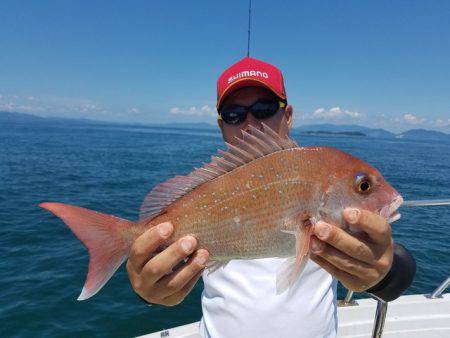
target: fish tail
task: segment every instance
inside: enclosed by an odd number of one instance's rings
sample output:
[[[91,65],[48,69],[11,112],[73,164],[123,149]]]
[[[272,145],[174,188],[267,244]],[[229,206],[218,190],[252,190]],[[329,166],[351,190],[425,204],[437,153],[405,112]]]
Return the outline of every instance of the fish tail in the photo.
[[[84,300],[89,298],[96,294],[107,282],[124,261],[127,259],[131,244],[124,237],[124,230],[135,225],[136,223],[109,215],[79,207],[58,203],[45,202],[40,204],[40,207],[49,211],[64,221],[87,249],[89,253],[89,267],[87,277],[83,289],[77,300]]]

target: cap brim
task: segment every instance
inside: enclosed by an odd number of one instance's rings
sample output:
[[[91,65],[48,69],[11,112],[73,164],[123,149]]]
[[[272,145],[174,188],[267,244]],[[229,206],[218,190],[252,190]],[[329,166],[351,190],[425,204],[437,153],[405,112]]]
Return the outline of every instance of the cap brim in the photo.
[[[257,79],[251,78],[244,78],[233,82],[231,85],[226,88],[220,97],[219,96],[216,106],[217,110],[218,109],[226,97],[238,89],[245,87],[249,87],[253,86],[262,87],[267,89],[274,93],[274,94],[285,101],[286,97],[280,93],[278,92],[272,87],[266,83]]]

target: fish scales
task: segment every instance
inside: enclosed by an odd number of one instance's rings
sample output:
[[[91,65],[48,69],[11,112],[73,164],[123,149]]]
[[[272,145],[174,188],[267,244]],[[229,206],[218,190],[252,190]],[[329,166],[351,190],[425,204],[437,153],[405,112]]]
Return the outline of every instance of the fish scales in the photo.
[[[151,223],[156,224],[169,220],[174,224],[175,230],[173,237],[169,239],[169,243],[186,234],[194,234],[200,240],[200,247],[206,248],[215,260],[235,258],[254,258],[264,256],[286,257],[292,255],[296,238],[280,230],[297,231],[291,221],[290,228],[285,228],[288,220],[299,213],[309,213],[318,207],[318,196],[312,196],[319,191],[313,187],[316,183],[310,182],[312,172],[317,172],[309,160],[312,154],[306,147],[281,151],[267,155],[203,184],[168,207],[165,213],[153,219]],[[178,216],[190,212],[188,219]]]

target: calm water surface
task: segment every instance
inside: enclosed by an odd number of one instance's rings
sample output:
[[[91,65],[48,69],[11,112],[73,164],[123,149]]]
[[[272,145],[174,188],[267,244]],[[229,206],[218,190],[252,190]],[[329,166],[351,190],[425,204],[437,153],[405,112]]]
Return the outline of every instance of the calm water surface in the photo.
[[[130,219],[137,219],[139,205],[148,191],[156,184],[177,175],[189,173],[192,168],[206,162],[216,149],[223,146],[221,136],[213,130],[189,130],[120,126],[69,124],[24,124],[4,123],[0,128],[0,251],[2,259],[0,263],[0,336],[130,336],[142,334],[195,321],[201,317],[200,298],[202,283],[198,283],[191,295],[179,306],[172,308],[155,307],[148,308],[137,299],[129,284],[124,267],[120,269],[101,292],[88,301],[81,302],[75,301],[84,282],[88,261],[87,252],[61,221],[36,206],[43,201],[58,201],[77,205]],[[450,144],[418,141],[306,136],[293,135],[301,145],[332,145],[359,157],[375,165],[406,199],[450,197]],[[407,293],[428,293],[450,274],[450,207],[429,207],[403,210],[402,219],[393,225],[394,239],[407,246],[419,264],[416,280]]]

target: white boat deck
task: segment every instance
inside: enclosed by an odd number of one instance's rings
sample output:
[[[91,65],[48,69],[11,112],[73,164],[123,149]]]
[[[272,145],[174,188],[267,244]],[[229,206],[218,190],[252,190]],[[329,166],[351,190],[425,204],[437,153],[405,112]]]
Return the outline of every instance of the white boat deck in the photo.
[[[427,298],[423,295],[417,295],[403,296],[396,300],[389,303],[383,333],[383,337],[409,338],[450,337],[450,293],[446,293],[442,298],[432,299]],[[338,308],[339,327],[338,332],[338,337],[346,338],[367,337],[371,337],[374,323],[375,313],[377,302],[372,299],[356,300],[359,305],[355,306]]]
[[[383,337],[408,338],[450,338],[450,293],[442,294],[442,298],[430,299],[422,295],[414,295],[402,296],[396,300],[389,303],[383,333]],[[338,317],[339,321],[338,338],[348,338],[371,337],[373,328],[377,302],[372,299],[361,299],[357,301],[358,305],[338,308]],[[176,338],[199,338],[198,326],[197,322],[141,336],[148,338],[161,338],[165,337]]]

